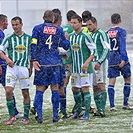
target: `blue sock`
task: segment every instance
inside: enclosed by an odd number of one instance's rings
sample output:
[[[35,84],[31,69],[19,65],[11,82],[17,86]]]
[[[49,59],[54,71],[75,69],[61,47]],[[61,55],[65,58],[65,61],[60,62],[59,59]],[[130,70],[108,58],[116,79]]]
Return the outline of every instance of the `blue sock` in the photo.
[[[66,86],[64,86],[64,91],[66,97]]]
[[[18,113],[19,113],[16,107],[16,102],[15,98],[14,93],[12,93],[12,97],[14,102],[14,110],[16,116]]]
[[[124,97],[123,105],[127,106],[128,105],[128,101],[130,93],[130,83],[126,83],[125,82],[123,91]]]
[[[58,90],[53,90],[52,93],[52,98],[51,99],[53,107],[53,116],[54,118],[58,118],[58,114],[59,102],[60,99],[59,92]]]
[[[108,85],[108,93],[110,105],[111,109],[113,107],[115,107],[114,102],[114,97],[115,93],[114,86],[112,85]]]
[[[43,92],[42,91],[38,91],[37,89],[36,93],[34,101],[35,101],[36,105],[36,107],[35,105],[38,117],[41,117],[42,119],[42,111],[43,97]]]
[[[36,109],[37,104],[36,99],[37,98],[35,98],[37,93],[35,93],[33,105]]]
[[[60,109],[63,114],[66,115],[66,96],[61,96],[60,94]]]

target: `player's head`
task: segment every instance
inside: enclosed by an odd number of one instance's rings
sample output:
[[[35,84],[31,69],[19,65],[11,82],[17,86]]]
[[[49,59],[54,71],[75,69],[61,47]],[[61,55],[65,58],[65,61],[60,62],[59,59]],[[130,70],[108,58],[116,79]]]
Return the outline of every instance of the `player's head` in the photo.
[[[121,18],[120,14],[116,13],[115,12],[112,16],[111,14],[111,20],[112,24],[117,24],[121,23]]]
[[[61,15],[61,11],[57,8],[56,8],[52,10],[53,13],[57,13],[57,14]]]
[[[54,22],[53,22],[56,26],[60,26],[62,21],[61,11],[57,8],[53,9],[52,11],[54,14]]]
[[[18,16],[14,17],[10,20],[13,21],[17,21],[18,20],[21,25],[22,23],[22,19]]]
[[[66,15],[68,21],[71,21],[71,17],[76,14],[76,12],[72,10],[69,10]]]
[[[75,29],[75,32],[80,30],[82,26],[82,19],[78,14],[74,14],[76,15],[73,15],[71,19],[71,24],[74,31]]]
[[[96,18],[92,16],[93,17],[91,17],[86,20],[86,24],[89,31],[93,33],[94,32],[97,30],[97,22]]]
[[[82,19],[84,23],[85,23],[88,18],[92,17],[92,13],[90,11],[86,10],[82,13]]]
[[[56,26],[60,26],[62,21],[62,16],[60,14],[56,13],[54,13],[54,23]]]
[[[22,30],[23,23],[21,18],[18,16],[14,17],[11,19],[11,21],[12,27],[14,31],[15,34],[21,34]]]
[[[44,21],[49,21],[54,22],[54,13],[50,10],[46,10],[44,13],[43,17]]]
[[[0,26],[2,30],[7,29],[8,24],[8,20],[6,15],[2,14],[0,14]]]

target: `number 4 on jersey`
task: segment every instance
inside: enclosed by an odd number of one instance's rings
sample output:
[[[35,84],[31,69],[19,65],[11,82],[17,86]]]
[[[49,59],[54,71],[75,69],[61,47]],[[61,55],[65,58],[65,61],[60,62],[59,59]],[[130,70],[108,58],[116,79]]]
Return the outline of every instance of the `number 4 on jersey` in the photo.
[[[45,45],[46,44],[49,45],[49,50],[51,48],[52,42],[52,35],[50,35],[46,41]]]

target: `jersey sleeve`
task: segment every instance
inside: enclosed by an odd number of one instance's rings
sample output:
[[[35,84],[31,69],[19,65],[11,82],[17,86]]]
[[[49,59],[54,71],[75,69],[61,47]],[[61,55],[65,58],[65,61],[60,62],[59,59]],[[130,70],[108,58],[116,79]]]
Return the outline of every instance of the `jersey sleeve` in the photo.
[[[36,52],[38,39],[37,36],[38,33],[36,27],[34,27],[32,31],[32,38],[30,46],[31,55],[30,59],[31,57],[31,60],[36,60]]]
[[[96,57],[97,56],[96,45],[93,41],[90,35],[88,34],[85,38],[85,42],[87,46],[91,53],[91,55],[94,55]]]
[[[103,47],[103,49],[102,54],[98,60],[98,63],[101,64],[107,59],[109,52],[110,47],[108,35],[104,32],[100,35],[100,40]]]
[[[122,61],[123,59],[126,63],[128,60],[126,49],[126,31],[125,30],[121,30],[119,33],[120,37],[119,35],[120,39],[119,38],[120,43],[120,57]]]
[[[0,30],[0,44],[1,44],[5,36],[5,33],[4,35],[3,31]]]
[[[9,46],[8,40],[8,36],[4,38],[0,46],[0,52],[6,53],[6,50]]]

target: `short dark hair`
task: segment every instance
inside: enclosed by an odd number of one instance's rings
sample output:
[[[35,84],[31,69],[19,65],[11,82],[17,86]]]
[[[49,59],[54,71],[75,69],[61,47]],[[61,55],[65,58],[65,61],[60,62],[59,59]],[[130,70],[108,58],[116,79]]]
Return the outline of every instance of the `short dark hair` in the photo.
[[[116,13],[115,12],[112,16],[111,14],[111,21],[113,24],[117,24],[121,22],[121,18],[120,14]]]
[[[2,14],[0,14],[0,21],[3,21],[4,22],[7,17],[6,15]]]
[[[53,13],[57,13],[57,14],[61,15],[61,11],[57,8],[56,8],[52,10]]]
[[[66,15],[68,21],[71,21],[71,17],[76,14],[76,12],[72,10],[69,10]]]
[[[82,22],[82,18],[77,14],[74,15],[70,18],[72,19],[76,19],[80,22]]]
[[[46,10],[44,13],[43,19],[46,20],[53,21],[54,14],[53,11],[49,10]]]
[[[96,23],[97,21],[97,19],[96,18],[92,16],[93,17],[87,18],[86,22],[87,21],[91,20],[93,22],[91,23]]]
[[[56,13],[54,13],[54,24],[55,24],[60,20],[62,20],[62,16],[60,14]]]
[[[14,21],[19,20],[20,24],[22,23],[22,19],[18,16],[14,17],[10,20],[12,21],[13,19]]]
[[[82,18],[83,22],[86,22],[88,18],[92,17],[92,13],[90,11],[86,10],[82,13]]]

